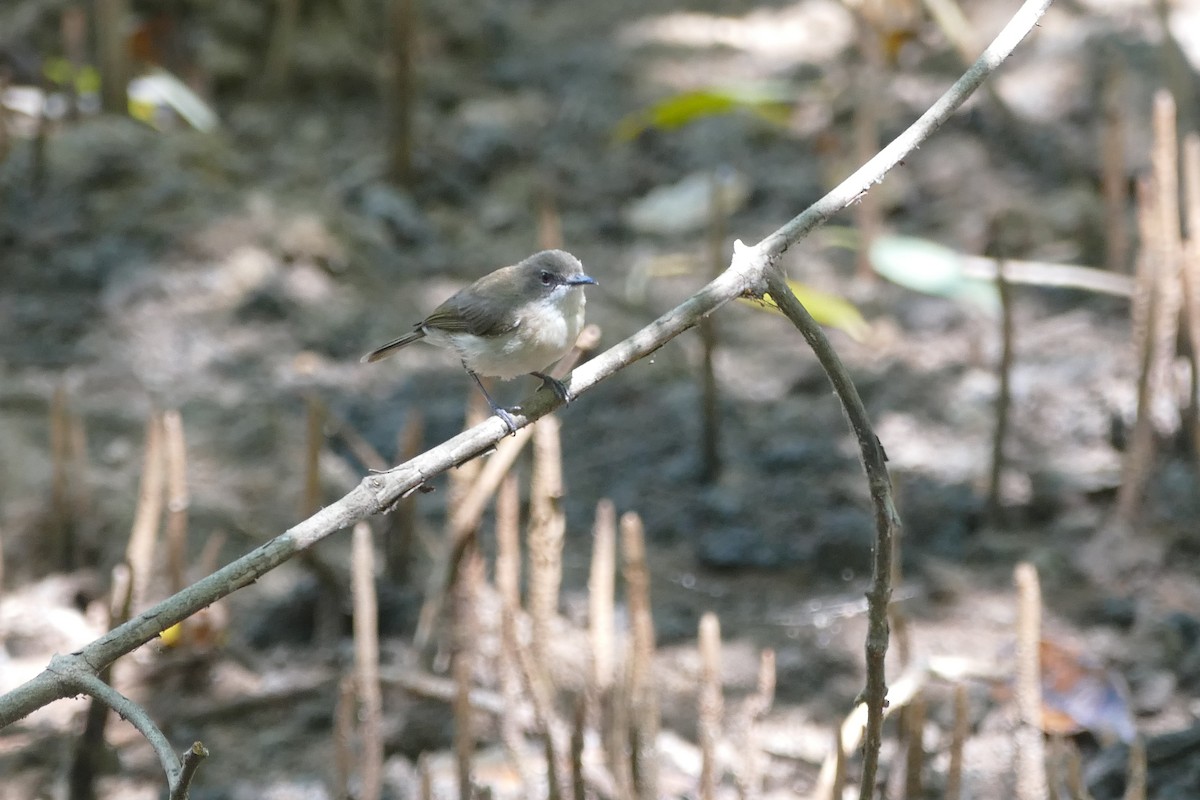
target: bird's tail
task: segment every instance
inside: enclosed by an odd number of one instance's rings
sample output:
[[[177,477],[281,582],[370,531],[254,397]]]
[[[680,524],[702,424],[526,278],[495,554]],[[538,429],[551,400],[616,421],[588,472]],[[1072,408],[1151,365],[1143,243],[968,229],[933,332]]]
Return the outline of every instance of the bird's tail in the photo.
[[[380,347],[366,354],[360,359],[360,363],[365,363],[374,362],[386,357],[395,351],[425,337],[425,333],[422,329],[417,329]]]

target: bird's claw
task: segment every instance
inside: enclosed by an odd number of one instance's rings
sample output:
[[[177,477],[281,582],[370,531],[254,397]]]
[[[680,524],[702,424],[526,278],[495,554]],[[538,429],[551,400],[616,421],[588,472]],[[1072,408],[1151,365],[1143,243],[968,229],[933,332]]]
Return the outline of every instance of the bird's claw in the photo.
[[[546,374],[535,372],[531,375],[541,379],[543,387],[549,388],[564,404],[571,401],[567,387],[563,382]]]
[[[518,429],[515,418],[505,409],[499,406],[494,406],[492,410],[497,417],[505,424],[508,430],[508,434],[515,435]]]

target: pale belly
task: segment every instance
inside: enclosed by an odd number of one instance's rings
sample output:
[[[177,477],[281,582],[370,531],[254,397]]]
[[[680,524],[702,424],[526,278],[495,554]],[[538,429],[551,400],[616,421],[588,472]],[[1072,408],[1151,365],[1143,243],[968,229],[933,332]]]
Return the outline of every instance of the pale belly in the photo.
[[[433,343],[452,348],[468,368],[479,375],[495,377],[506,380],[546,369],[569,352],[582,329],[584,318],[584,295],[582,289],[574,289],[562,300],[563,314],[553,307],[535,308],[526,314],[518,328],[510,334],[493,337],[484,337],[428,331],[428,338]]]

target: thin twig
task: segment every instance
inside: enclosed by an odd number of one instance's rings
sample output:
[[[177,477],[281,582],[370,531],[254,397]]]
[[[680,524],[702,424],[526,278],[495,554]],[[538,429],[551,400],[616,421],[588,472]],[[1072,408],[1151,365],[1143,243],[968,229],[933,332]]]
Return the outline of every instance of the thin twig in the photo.
[[[755,691],[743,703],[739,714],[743,731],[740,763],[735,764],[735,776],[741,800],[755,800],[763,795],[762,764],[764,756],[761,750],[759,725],[770,709],[774,701],[776,682],[776,659],[774,650],[768,648],[761,652]]]
[[[1041,625],[1041,598],[1037,570],[1029,563],[1020,563],[1015,570],[1015,578],[1018,594],[1018,609],[1015,689],[1018,717],[1015,741],[1016,749],[1016,795],[1019,800],[1044,800],[1047,784],[1042,727],[1042,704],[1039,648]]]
[[[334,784],[333,790],[337,800],[352,800],[351,780],[354,770],[353,743],[356,717],[356,693],[354,677],[348,674],[343,676],[338,686],[337,700],[335,704],[332,737]]]
[[[322,494],[320,476],[320,455],[325,443],[324,425],[326,416],[324,403],[316,396],[310,394],[306,399],[305,453],[304,462],[304,489],[301,502],[301,512],[303,516],[311,516],[322,505]]]
[[[431,757],[428,752],[423,752],[418,756],[417,767],[419,779],[419,784],[418,797],[422,800],[433,800],[432,776],[432,772],[430,763]]]
[[[599,501],[596,508],[593,530],[593,546],[588,587],[589,609],[589,631],[591,646],[591,677],[592,691],[596,696],[596,702],[602,704],[612,688],[614,675],[614,609],[616,530],[615,508],[611,500],[606,498]]]
[[[364,520],[355,525],[352,537],[352,583],[355,677],[355,685],[360,703],[360,777],[359,800],[378,800],[382,793],[382,776],[384,755],[382,725],[382,699],[379,670],[378,607],[375,584],[374,545],[371,529]]]
[[[1081,756],[1078,748],[1073,741],[1062,740],[1066,753],[1067,768],[1066,783],[1071,800],[1092,800],[1084,779]]]
[[[415,492],[400,500],[393,512],[384,539],[384,568],[386,577],[394,581],[407,582],[414,557],[414,547],[420,540],[417,507],[419,492]],[[405,462],[415,458],[422,452],[425,428],[423,412],[415,408],[408,416],[398,437],[397,454],[399,462]],[[386,462],[379,469],[386,469]]]
[[[49,421],[52,467],[50,510],[53,520],[50,538],[50,549],[51,563],[62,569],[74,569],[76,554],[75,529],[79,521],[73,514],[73,504],[71,500],[71,468],[69,454],[70,411],[68,406],[66,387],[60,383],[56,387],[51,400]]]
[[[1047,759],[1047,800],[1060,800],[1059,786],[1063,783],[1063,768],[1065,757],[1062,734],[1055,734],[1048,739],[1049,755]]]
[[[954,691],[954,719],[950,749],[944,800],[960,800],[962,793],[963,759],[964,747],[968,732],[969,721],[966,688],[964,684],[958,682]]]
[[[569,752],[569,736],[555,710],[550,687],[544,679],[544,672],[535,662],[530,648],[517,635],[513,625],[513,639],[504,643],[516,656],[528,694],[533,706],[537,726],[542,735],[547,764],[548,797],[563,800],[568,796],[564,756]]]
[[[1128,223],[1129,192],[1125,151],[1126,131],[1125,88],[1127,84],[1122,59],[1113,47],[1108,53],[1109,63],[1105,70],[1102,97],[1101,141],[1100,148],[1102,194],[1104,200],[1107,268],[1112,272],[1123,273],[1128,271],[1129,232]]]
[[[1187,325],[1189,360],[1191,368],[1191,381],[1189,401],[1193,454],[1196,465],[1200,469],[1200,134],[1190,133],[1184,139],[1182,173],[1184,190],[1185,228],[1187,239],[1182,265],[1184,318]]]
[[[414,46],[418,39],[416,28],[418,21],[415,0],[390,0],[386,5],[387,22],[386,55],[388,70],[386,97],[388,144],[388,166],[389,178],[398,185],[408,185],[412,176],[413,125],[416,87]]]
[[[621,516],[620,528],[627,598],[632,636],[632,644],[629,662],[629,718],[632,732],[630,754],[634,786],[640,800],[655,800],[658,796],[658,770],[659,762],[657,743],[660,722],[657,691],[654,685],[652,671],[655,648],[655,638],[650,597],[650,577],[645,558],[644,528],[640,518],[636,513],[628,512]]]
[[[1011,284],[1021,284],[1044,288],[1067,288],[1127,298],[1133,294],[1133,280],[1129,274],[1116,274],[1091,267],[1013,259],[1005,259],[1004,268],[1006,280]],[[1000,260],[976,255],[962,255],[960,264],[963,277],[985,281],[996,280]]]
[[[129,17],[129,0],[99,0],[95,3],[94,16],[101,83],[101,102],[104,111],[121,115],[128,114],[128,97],[127,86],[130,76],[130,59],[126,40]]]
[[[914,695],[928,682],[931,672],[929,664],[914,664],[897,678],[889,688],[884,713],[885,717],[905,707]],[[866,702],[859,702],[843,721],[840,727],[840,740],[845,753],[853,752],[863,740],[867,730],[869,712]],[[813,800],[840,800],[840,796],[833,794],[837,768],[837,754],[834,749],[830,751],[823,763],[811,796]]]
[[[88,708],[84,731],[78,742],[68,778],[68,789],[71,800],[82,800],[95,797],[95,779],[100,767],[105,746],[105,733],[110,707],[98,698],[93,697]],[[108,626],[110,630],[128,619],[131,600],[132,582],[129,567],[125,564],[118,564],[112,571],[112,581],[108,614]],[[111,685],[113,668],[111,664],[99,671],[97,677],[101,682]]]
[[[163,507],[165,479],[165,465],[163,459],[163,437],[162,416],[158,411],[152,411],[148,417],[145,430],[146,436],[143,471],[139,488],[138,502],[126,551],[126,558],[132,573],[132,607],[139,611],[145,608],[149,587],[154,571],[154,560]]]
[[[532,427],[519,430],[516,435],[501,442],[471,485],[449,507],[453,509],[447,528],[446,541],[447,547],[434,566],[427,583],[426,597],[419,615],[413,646],[418,653],[424,652],[429,645],[440,620],[447,593],[452,585],[464,551],[472,539],[489,502],[525,446],[532,437]]]
[[[1153,385],[1150,378],[1154,344],[1153,321],[1157,306],[1158,263],[1153,254],[1158,251],[1157,241],[1159,230],[1157,225],[1156,196],[1148,179],[1143,177],[1137,184],[1137,218],[1141,245],[1136,264],[1134,292],[1131,299],[1132,343],[1138,369],[1136,414],[1125,454],[1115,507],[1116,518],[1128,524],[1134,520],[1140,508],[1142,491],[1153,456],[1155,445],[1149,410],[1153,395]]]
[[[846,776],[846,763],[847,759],[846,744],[844,739],[842,726],[835,726],[832,738],[833,745],[832,756],[834,767],[832,773],[832,782],[827,795],[834,800],[841,800],[844,796]]]
[[[587,720],[587,703],[585,695],[581,693],[575,696],[575,700],[570,743],[570,774],[573,800],[586,800],[587,795],[583,757],[585,746],[585,739]]]
[[[504,479],[496,496],[495,527],[497,552],[495,562],[495,584],[501,600],[501,645],[499,657],[499,676],[504,706],[500,721],[501,740],[521,779],[524,797],[533,795],[534,777],[526,759],[522,728],[517,712],[522,705],[520,668],[515,651],[508,644],[517,641],[517,619],[520,608],[520,580],[521,562],[520,537],[520,504],[519,489],[516,477],[510,473]]]
[[[721,471],[720,420],[720,393],[715,371],[715,354],[720,342],[715,319],[711,316],[705,316],[698,327],[702,345],[701,386],[701,461],[700,480],[710,484],[718,479]],[[720,274],[724,266],[727,219],[727,205],[722,181],[718,173],[714,172],[710,177],[709,251],[712,277]]]
[[[702,616],[699,626],[699,648],[701,659],[701,672],[698,705],[698,734],[702,759],[701,766],[699,797],[703,800],[715,800],[718,774],[716,759],[716,747],[721,735],[721,722],[723,714],[723,697],[721,683],[721,636],[719,619],[713,612],[707,612]]]
[[[874,548],[872,584],[868,592],[868,633],[866,643],[867,682],[863,694],[868,710],[860,798],[867,800],[873,795],[879,753],[882,743],[882,726],[887,694],[885,662],[889,636],[888,616],[892,590],[891,582],[896,533],[900,526],[900,519],[894,504],[884,449],[873,431],[864,405],[850,377],[821,329],[792,293],[783,274],[773,269],[767,272],[767,287],[780,309],[802,333],[824,368],[840,398],[857,440],[875,511],[876,538]]]
[[[187,481],[186,442],[181,416],[178,410],[170,409],[163,414],[164,449],[166,473],[167,513],[166,537],[168,568],[171,593],[178,592],[185,586],[186,570],[185,566],[187,545],[189,496]]]
[[[484,578],[484,565],[476,544],[472,543],[465,554],[461,575],[454,588],[452,672],[456,690],[453,707],[454,721],[454,743],[457,780],[460,800],[472,800],[474,785],[472,768],[475,745],[475,737],[470,698],[473,681],[477,638],[480,633],[476,618],[478,597]]]
[[[861,60],[858,64],[852,125],[853,155],[856,162],[866,160],[879,150],[881,107],[884,103],[883,82],[885,74],[881,25],[864,11],[873,4],[858,4],[858,12],[855,16],[858,50]],[[882,225],[882,216],[879,197],[868,193],[853,208],[854,224],[861,240],[856,253],[855,277],[859,280],[869,281],[875,278],[870,257],[870,251],[880,233]]]
[[[71,685],[75,692],[86,694],[101,701],[135,727],[148,741],[156,753],[167,777],[170,785],[174,786],[178,778],[181,767],[180,762],[166,737],[143,708],[91,673],[74,668],[69,665],[63,665],[63,671],[58,672],[62,678]]]
[[[455,699],[457,690],[454,681],[451,679],[406,668],[381,669],[381,682],[389,686],[397,687],[417,696],[452,704]],[[524,708],[515,708],[507,705],[503,696],[494,692],[474,687],[470,692],[469,699],[472,709],[498,717],[511,713],[516,714],[516,724],[526,726],[533,722]]]
[[[1147,794],[1146,788],[1147,776],[1147,759],[1144,741],[1140,735],[1130,744],[1126,786],[1124,800],[1146,800]]]
[[[1002,501],[1001,494],[1003,473],[1005,466],[1004,447],[1007,437],[1011,399],[1011,380],[1014,355],[1014,321],[1012,292],[1005,273],[1006,269],[1005,259],[1001,257],[998,262],[995,282],[1001,305],[1001,354],[997,369],[999,382],[995,408],[996,420],[993,438],[991,469],[988,498],[988,514],[992,523],[997,526],[1001,523]]]
[[[924,788],[922,771],[925,758],[923,743],[923,734],[925,719],[925,702],[923,693],[918,692],[905,710],[906,748],[904,796],[906,800],[921,800],[924,796]]]
[[[553,688],[553,666],[550,662],[550,645],[556,623],[562,575],[562,554],[565,532],[565,516],[561,504],[563,488],[560,424],[555,416],[541,418],[534,426],[532,473],[530,483],[530,517],[527,539],[529,566],[529,582],[527,604],[532,624],[532,647],[535,661]]]
[[[169,800],[187,800],[192,782],[201,762],[209,756],[209,750],[198,740],[188,750],[184,752],[179,776],[171,791]]]
[[[1182,298],[1180,272],[1182,251],[1182,238],[1179,196],[1179,149],[1175,100],[1166,90],[1159,90],[1154,97],[1153,118],[1154,138],[1152,164],[1156,202],[1158,237],[1156,250],[1158,288],[1156,294],[1157,305],[1151,328],[1155,340],[1151,366],[1152,395],[1150,408],[1156,431],[1162,435],[1171,435],[1177,432],[1180,420],[1176,400],[1174,363]]]

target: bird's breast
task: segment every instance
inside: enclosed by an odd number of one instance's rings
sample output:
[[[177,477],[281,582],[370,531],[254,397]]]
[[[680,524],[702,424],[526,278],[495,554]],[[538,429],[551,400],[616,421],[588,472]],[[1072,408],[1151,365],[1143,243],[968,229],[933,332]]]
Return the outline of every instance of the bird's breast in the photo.
[[[448,334],[446,338],[469,369],[481,375],[497,377],[506,380],[533,372],[543,370],[567,354],[576,341],[584,322],[584,295],[581,289],[572,288],[561,297],[553,297],[531,304],[522,312],[519,323],[513,331],[497,336],[484,337],[461,333]]]

